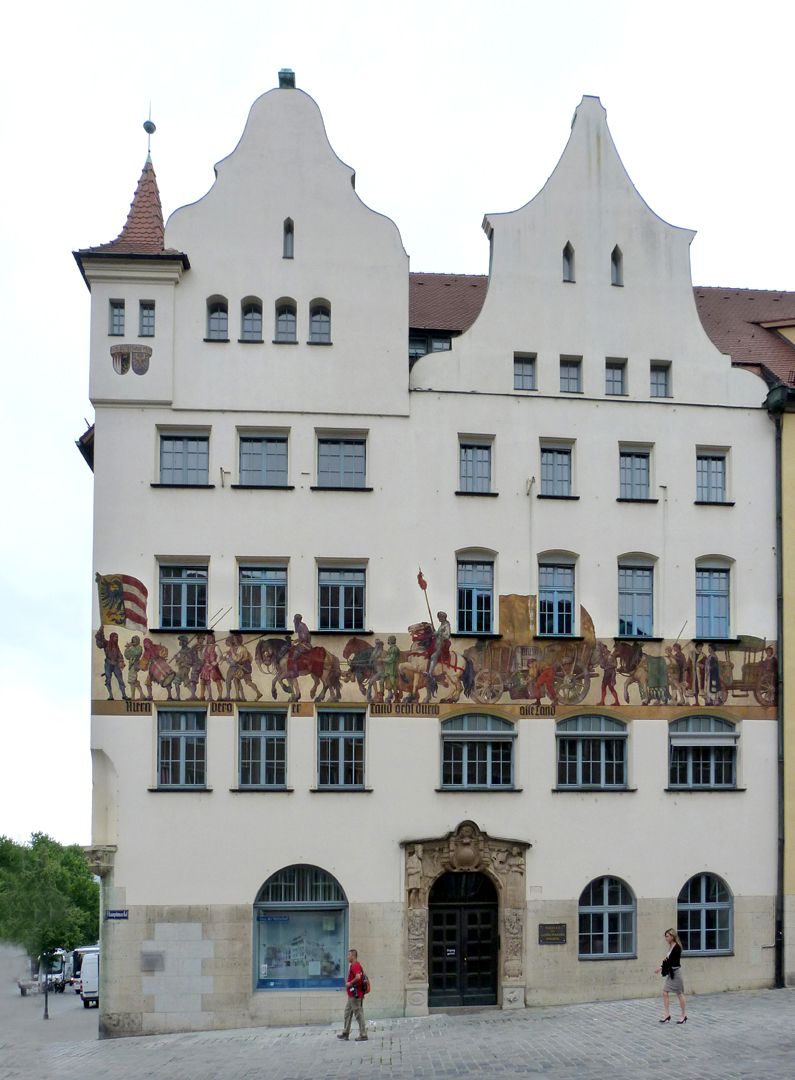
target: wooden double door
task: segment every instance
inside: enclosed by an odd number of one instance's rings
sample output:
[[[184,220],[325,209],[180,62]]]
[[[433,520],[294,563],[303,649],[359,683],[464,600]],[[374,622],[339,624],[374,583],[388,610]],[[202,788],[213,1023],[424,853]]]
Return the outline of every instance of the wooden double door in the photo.
[[[447,872],[435,882],[429,897],[429,1007],[481,1006],[497,1004],[497,980],[499,947],[497,894],[492,882],[484,874],[468,872],[451,873]]]

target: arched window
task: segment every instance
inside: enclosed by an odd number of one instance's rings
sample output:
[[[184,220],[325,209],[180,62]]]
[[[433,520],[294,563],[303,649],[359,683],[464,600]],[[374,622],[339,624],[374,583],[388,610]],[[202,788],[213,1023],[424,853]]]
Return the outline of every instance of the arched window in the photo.
[[[337,988],[344,986],[348,904],[344,892],[334,877],[316,866],[292,865],[282,869],[270,877],[261,888],[254,903],[256,984],[258,989]]]
[[[253,297],[244,299],[241,305],[241,341],[256,342],[262,342],[262,302]]]
[[[731,625],[731,561],[721,556],[699,558],[696,562],[696,635],[701,640],[729,638]]]
[[[207,318],[206,341],[228,341],[228,304],[225,298],[216,296],[207,299]]]
[[[679,893],[677,911],[677,928],[685,953],[729,953],[732,947],[733,902],[728,887],[719,877],[708,873],[701,873],[691,878]]]
[[[558,722],[556,729],[557,749],[557,784],[559,788],[626,788],[627,728],[624,723],[605,716],[581,715]]]
[[[313,344],[331,344],[331,324],[330,305],[324,301],[314,301],[310,306],[310,331],[309,342]]]
[[[291,218],[288,217],[284,222],[283,229],[283,258],[290,259],[294,258],[294,224]]]
[[[575,256],[574,249],[570,242],[567,242],[562,251],[562,280],[565,282],[575,282]]]
[[[294,301],[289,299],[284,299],[277,302],[275,313],[275,342],[280,343],[291,343],[297,341],[297,328],[296,305]]]
[[[674,788],[734,788],[736,784],[736,766],[738,731],[732,723],[714,716],[696,715],[672,721],[669,726],[669,787]]]
[[[611,254],[611,284],[615,286],[623,286],[623,255],[619,246],[616,245]]]
[[[512,788],[514,783],[513,774],[514,745],[516,734],[515,726],[508,721],[489,715],[467,714],[453,717],[441,723],[442,750],[441,783],[442,788]]]
[[[625,883],[614,877],[602,877],[591,882],[582,893],[579,900],[579,959],[616,958],[632,957],[635,953],[635,903],[633,895]]]

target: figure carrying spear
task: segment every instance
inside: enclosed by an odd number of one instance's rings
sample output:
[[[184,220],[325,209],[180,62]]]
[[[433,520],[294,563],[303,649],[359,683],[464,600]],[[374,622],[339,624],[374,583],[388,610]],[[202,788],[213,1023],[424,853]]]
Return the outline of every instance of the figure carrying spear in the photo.
[[[450,662],[450,650],[451,628],[447,613],[441,610],[436,613],[439,621],[438,629],[434,624],[427,593],[427,583],[419,567],[417,578],[419,585],[425,596],[431,628],[433,632],[434,647],[430,655],[427,671],[428,676],[432,674],[437,663],[449,666]]]

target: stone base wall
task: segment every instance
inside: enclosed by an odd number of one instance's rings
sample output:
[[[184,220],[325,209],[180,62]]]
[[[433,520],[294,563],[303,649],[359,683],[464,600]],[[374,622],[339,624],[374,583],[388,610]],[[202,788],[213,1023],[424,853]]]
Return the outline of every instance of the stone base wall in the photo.
[[[252,906],[215,906],[130,907],[128,920],[103,924],[100,997],[100,1035],[106,1037],[215,1029],[341,1022],[345,996],[339,991],[256,991],[252,989]],[[662,981],[654,972],[664,953],[663,930],[675,923],[675,905],[668,899],[639,902],[637,936],[638,958],[616,961],[582,961],[577,959],[577,901],[532,900],[526,908],[525,986],[511,987],[519,993],[501,1003],[503,1008],[659,995]],[[683,966],[687,994],[772,986],[774,980],[773,897],[737,897],[734,909],[734,955],[722,957],[685,958]],[[357,948],[374,987],[365,1005],[368,1018],[416,1014],[416,1008],[406,1000],[406,918],[403,904],[352,904],[349,913],[349,943]],[[538,945],[538,923],[566,923],[566,945]],[[795,921],[795,901],[787,911]],[[791,978],[795,964],[788,964]]]
[[[795,894],[785,894],[784,899],[784,960],[783,964],[784,974],[784,982],[787,987],[795,987]]]

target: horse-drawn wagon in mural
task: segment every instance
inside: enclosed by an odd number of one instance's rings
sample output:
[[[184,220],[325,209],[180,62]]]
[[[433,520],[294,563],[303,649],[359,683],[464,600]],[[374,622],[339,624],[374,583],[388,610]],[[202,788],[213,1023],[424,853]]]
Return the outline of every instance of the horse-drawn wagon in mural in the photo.
[[[565,641],[540,643],[536,640],[535,644],[517,645],[495,642],[472,647],[466,653],[473,661],[476,670],[472,697],[480,704],[495,704],[507,690],[511,700],[533,700],[539,704],[544,696],[554,704],[573,705],[581,703],[587,696],[592,680],[597,674],[594,667],[594,644],[589,641]]]
[[[739,638],[738,644],[742,650],[742,659],[739,670],[739,678],[735,678],[735,667],[729,647],[724,650],[724,659],[719,661],[720,677],[720,687],[716,704],[724,704],[730,695],[734,698],[754,696],[759,705],[767,707],[775,704],[776,698],[777,666],[773,648],[763,639],[748,637]]]

